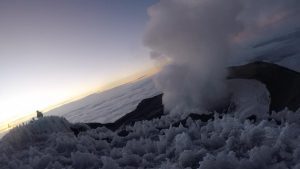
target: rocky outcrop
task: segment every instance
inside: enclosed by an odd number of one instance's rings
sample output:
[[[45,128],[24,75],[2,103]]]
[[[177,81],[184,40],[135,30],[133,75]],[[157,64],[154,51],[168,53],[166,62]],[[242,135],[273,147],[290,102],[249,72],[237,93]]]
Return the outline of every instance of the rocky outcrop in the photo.
[[[149,120],[156,119],[154,118],[159,118],[164,115],[164,107],[162,103],[162,98],[163,94],[159,94],[161,95],[153,96],[155,97],[145,99],[140,102],[135,110],[125,115],[113,123],[94,123],[74,124],[71,128],[71,129],[74,133],[76,136],[81,132],[83,132],[90,129],[94,129],[100,127],[105,127],[113,131],[115,131],[122,128],[122,126],[131,125],[138,121]],[[213,114],[203,115],[195,114],[191,114],[185,119],[177,122],[171,125],[174,126],[179,126],[179,124],[185,125],[186,121],[189,117],[193,120],[200,120],[204,122],[215,119]],[[129,132],[125,130],[120,130],[118,133],[119,136],[124,136],[128,135]]]
[[[117,130],[118,129],[122,126],[129,125],[133,125],[135,122],[145,120],[150,120],[152,119],[161,117],[164,113],[164,107],[162,103],[162,94],[155,96],[154,97],[145,99],[140,102],[135,110],[125,115],[116,121],[112,123],[103,123],[105,124],[99,123],[87,123],[79,125],[79,124],[75,125],[71,128],[76,135],[81,132],[85,131],[89,128],[94,129],[100,127],[105,127],[113,131]]]
[[[254,79],[259,81],[266,85],[266,88],[269,90],[271,99],[270,111],[276,110],[274,111],[280,111],[286,107],[291,110],[296,111],[300,106],[300,73],[286,68],[275,64],[263,62],[255,62],[240,66],[228,67],[229,72],[228,79]]]

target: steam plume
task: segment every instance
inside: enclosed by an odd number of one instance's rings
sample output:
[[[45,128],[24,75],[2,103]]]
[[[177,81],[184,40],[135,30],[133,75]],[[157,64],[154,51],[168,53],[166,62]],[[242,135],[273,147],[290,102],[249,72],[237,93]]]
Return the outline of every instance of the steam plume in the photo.
[[[156,79],[156,84],[164,93],[163,101],[167,109],[173,112],[197,112],[210,109],[222,100],[226,93],[226,86],[224,82],[226,74],[225,68],[230,54],[230,39],[236,34],[242,30],[242,24],[236,19],[242,8],[238,0],[162,0],[149,9],[150,20],[147,26],[144,41],[145,45],[151,49],[156,58],[166,57],[171,60],[171,64],[165,67],[161,73]]]
[[[226,67],[228,62],[233,63],[238,60],[245,59],[244,55],[252,55],[251,50],[245,50],[250,43],[265,40],[282,33],[299,29],[300,7],[300,0],[194,0],[161,0],[150,8],[148,12],[150,17],[147,27],[144,39],[145,45],[151,49],[151,57],[158,62],[171,60],[171,64],[165,67],[156,80],[157,87],[164,92],[164,96],[163,100],[166,108],[174,112],[199,112],[204,110],[208,110],[220,103],[226,95],[226,86],[224,81],[226,74]]]

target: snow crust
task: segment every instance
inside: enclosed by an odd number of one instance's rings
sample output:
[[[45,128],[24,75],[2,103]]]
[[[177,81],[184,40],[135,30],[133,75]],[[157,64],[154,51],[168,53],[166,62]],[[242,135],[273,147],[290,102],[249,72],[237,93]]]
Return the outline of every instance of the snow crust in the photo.
[[[126,136],[122,137],[118,135],[119,131],[113,132],[105,128],[99,128],[80,133],[77,138],[69,129],[70,124],[64,118],[52,117],[45,117],[45,118],[14,129],[3,138],[0,142],[0,163],[1,169],[59,169],[63,168],[72,169],[112,169],[123,168],[127,169],[140,168],[182,169],[180,168],[218,169],[222,168],[231,169],[284,169],[289,168],[298,169],[300,166],[300,111],[294,112],[284,110],[277,113],[273,112],[273,114],[254,123],[247,120],[240,119],[236,116],[239,112],[233,112],[220,117],[216,114],[215,119],[207,122],[195,121],[191,119],[187,120],[186,126],[180,125],[177,127],[171,125],[177,120],[170,116],[163,116],[162,118],[149,121],[136,122],[134,126],[127,126],[124,130],[130,133]]]

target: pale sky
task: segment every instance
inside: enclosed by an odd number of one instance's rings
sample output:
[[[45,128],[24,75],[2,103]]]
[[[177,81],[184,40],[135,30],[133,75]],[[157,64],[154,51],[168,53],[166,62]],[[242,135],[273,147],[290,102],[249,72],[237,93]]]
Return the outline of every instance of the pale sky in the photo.
[[[130,0],[130,2],[121,0],[0,0],[0,108],[0,125],[8,122],[8,121],[61,102],[72,97],[75,97],[96,88],[125,77],[152,67],[154,63],[149,59],[147,49],[143,47],[142,42],[143,32],[148,18],[146,9],[157,1],[155,0]]]

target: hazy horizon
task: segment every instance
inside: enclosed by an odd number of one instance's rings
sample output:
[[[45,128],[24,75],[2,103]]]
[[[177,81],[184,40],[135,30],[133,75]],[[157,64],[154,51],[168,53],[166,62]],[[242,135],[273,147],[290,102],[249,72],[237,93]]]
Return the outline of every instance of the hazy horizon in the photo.
[[[151,76],[155,74],[159,71],[159,68],[155,67],[154,68],[127,76],[127,77],[119,79],[114,80],[116,81],[108,82],[108,83],[98,87],[94,89],[90,89],[90,90],[84,93],[78,94],[80,95],[75,95],[62,101],[53,104],[48,106],[43,109],[39,109],[44,115],[48,115],[47,113],[50,111],[57,109],[64,106],[68,104],[85,98],[91,95],[105,92],[124,85],[128,83],[131,83],[147,77]],[[24,111],[24,115],[22,116],[15,117],[15,118],[0,124],[0,134],[22,123],[32,119],[32,118],[36,118],[36,110],[34,110],[34,111],[26,113]],[[1,139],[1,134],[0,137]]]
[[[86,3],[79,1],[40,1],[36,0],[20,1],[13,1],[5,0],[0,2],[0,21],[1,25],[0,36],[0,81],[2,85],[0,92],[0,125],[16,118],[24,116],[38,110],[60,103],[73,97],[77,97],[97,88],[126,77],[152,68],[154,64],[148,56],[148,52],[142,43],[143,32],[148,19],[147,8],[157,1],[155,0],[139,1],[135,0],[131,3],[112,1],[90,1]]]

